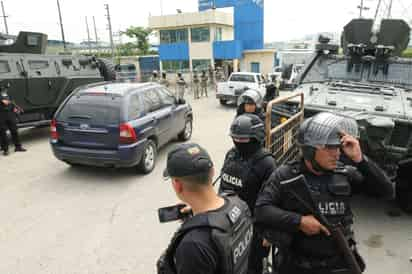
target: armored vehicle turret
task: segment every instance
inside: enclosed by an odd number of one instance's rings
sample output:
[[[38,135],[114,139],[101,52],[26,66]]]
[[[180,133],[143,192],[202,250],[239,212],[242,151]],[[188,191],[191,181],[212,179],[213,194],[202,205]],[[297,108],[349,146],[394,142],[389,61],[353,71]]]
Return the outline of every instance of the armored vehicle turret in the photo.
[[[73,90],[79,86],[95,82],[114,80],[114,66],[107,60],[84,56],[60,55],[46,55],[47,35],[41,33],[29,32],[20,32],[12,44],[4,44],[0,45],[0,90],[6,90],[14,102],[25,111],[18,116],[18,126],[23,127],[48,125],[54,113],[60,104]]]
[[[343,54],[339,54],[339,46],[329,44],[327,39],[321,39],[316,49],[316,53],[304,69],[300,77],[296,91],[304,93],[305,118],[320,112],[327,111],[354,118],[358,122],[360,133],[360,140],[363,151],[379,165],[393,181],[396,188],[397,198],[404,209],[412,212],[412,183],[410,179],[412,167],[412,59],[400,58],[401,54],[406,48],[409,42],[410,29],[407,23],[402,20],[386,19],[381,21],[380,25],[375,31],[373,20],[365,19],[355,19],[345,26],[341,39]]]

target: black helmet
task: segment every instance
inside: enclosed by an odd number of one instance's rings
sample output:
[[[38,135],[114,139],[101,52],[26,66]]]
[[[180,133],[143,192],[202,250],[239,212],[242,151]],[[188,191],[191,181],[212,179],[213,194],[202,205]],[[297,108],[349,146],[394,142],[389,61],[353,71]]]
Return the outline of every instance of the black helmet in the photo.
[[[312,117],[307,119],[301,124],[298,135],[298,143],[302,149],[303,156],[306,160],[313,161],[314,159],[315,152],[318,146],[340,146],[341,142],[340,140],[343,132],[358,138],[358,127],[356,121],[352,119],[326,112],[321,112]]]
[[[251,89],[247,89],[243,94],[239,96],[238,102],[238,106],[242,105],[243,104],[254,104],[258,107],[260,107],[262,102],[262,97],[258,91]]]
[[[258,116],[254,114],[245,113],[236,117],[232,123],[230,129],[230,136],[233,138],[247,138],[254,139],[260,143],[263,143],[265,134],[264,131],[264,124]]]

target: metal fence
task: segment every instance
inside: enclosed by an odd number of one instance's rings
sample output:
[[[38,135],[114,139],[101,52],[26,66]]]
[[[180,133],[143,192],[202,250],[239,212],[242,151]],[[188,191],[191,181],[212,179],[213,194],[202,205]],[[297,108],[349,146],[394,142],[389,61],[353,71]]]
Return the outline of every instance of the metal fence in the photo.
[[[289,161],[296,159],[299,153],[299,148],[297,142],[297,136],[299,129],[299,127],[304,118],[304,98],[303,93],[295,93],[291,95],[279,97],[269,102],[266,110],[265,129],[266,131],[265,136],[266,140],[265,145],[268,150],[273,154],[278,165],[281,165]],[[274,117],[272,114],[273,109],[280,105],[284,104],[291,99],[296,97],[300,97],[300,100],[298,104],[298,109],[291,115],[280,116],[279,122],[273,121]]]

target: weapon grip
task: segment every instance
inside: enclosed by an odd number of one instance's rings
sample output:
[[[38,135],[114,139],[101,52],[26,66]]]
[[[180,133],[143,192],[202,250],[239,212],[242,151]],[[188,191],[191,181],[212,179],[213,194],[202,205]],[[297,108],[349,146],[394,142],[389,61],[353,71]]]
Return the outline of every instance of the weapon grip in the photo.
[[[347,263],[351,273],[356,274],[361,274],[362,272],[358,263],[351,248],[350,247],[343,233],[340,225],[334,225],[331,229],[330,231],[333,238],[337,244],[340,250],[343,254],[346,263]]]

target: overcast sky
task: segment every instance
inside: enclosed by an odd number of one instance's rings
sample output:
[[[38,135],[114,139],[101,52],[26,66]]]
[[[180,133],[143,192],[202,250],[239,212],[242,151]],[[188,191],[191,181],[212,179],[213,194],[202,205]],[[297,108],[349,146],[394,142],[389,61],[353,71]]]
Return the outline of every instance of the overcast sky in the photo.
[[[85,16],[88,16],[90,30],[93,40],[94,36],[92,16],[95,16],[99,39],[108,41],[107,21],[105,15],[104,3],[108,3],[110,7],[113,31],[125,30],[129,26],[147,26],[149,14],[154,15],[161,15],[161,1],[163,5],[163,14],[174,14],[178,8],[185,12],[197,11],[197,0],[84,0],[60,0],[66,39],[72,42],[78,42],[88,39],[85,24]],[[361,0],[265,0],[265,42],[279,41],[300,38],[306,34],[313,34],[319,32],[339,32],[350,19],[358,16],[357,7]],[[19,30],[27,30],[47,33],[50,39],[61,39],[56,0],[31,1],[27,0],[3,0],[8,21],[9,33],[17,34]],[[393,7],[392,11],[393,17],[399,17],[412,21],[412,0],[393,0]],[[373,17],[378,0],[364,0],[366,6],[370,6],[370,10],[365,12],[365,17]],[[4,31],[4,24],[0,20],[0,31]],[[391,0],[383,0],[384,6]]]

